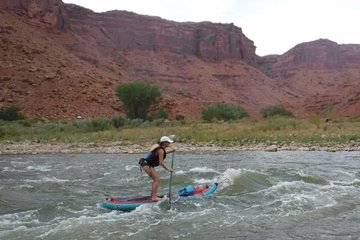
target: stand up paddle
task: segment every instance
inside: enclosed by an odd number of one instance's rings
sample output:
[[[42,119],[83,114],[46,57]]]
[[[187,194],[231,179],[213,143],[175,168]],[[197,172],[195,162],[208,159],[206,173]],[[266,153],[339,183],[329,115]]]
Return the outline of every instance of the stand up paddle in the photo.
[[[169,189],[169,205],[170,203],[169,207],[170,205],[169,209],[171,209],[171,188],[172,174],[173,172],[170,173]],[[175,153],[174,151],[171,157],[171,169],[173,169],[174,163],[174,157]]]
[[[173,172],[170,173],[169,189],[169,208],[170,210],[172,206],[171,197],[171,190],[172,180],[172,176]],[[174,156],[175,152],[172,153],[171,167],[173,170],[173,166]]]

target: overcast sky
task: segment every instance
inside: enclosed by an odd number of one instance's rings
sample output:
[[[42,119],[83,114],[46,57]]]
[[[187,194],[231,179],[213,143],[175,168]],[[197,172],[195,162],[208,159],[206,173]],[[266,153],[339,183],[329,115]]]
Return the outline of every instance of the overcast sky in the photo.
[[[243,32],[249,39],[253,40],[257,48],[256,53],[261,56],[271,54],[282,54],[299,43],[311,41],[324,38],[334,41],[340,44],[360,44],[360,28],[358,25],[360,21],[360,0],[62,0],[66,3],[72,3],[94,10],[92,11],[101,12],[112,10],[126,10],[141,14],[161,17],[165,19],[181,22],[191,21],[192,22],[209,21],[217,23],[233,23],[237,26],[242,28]]]

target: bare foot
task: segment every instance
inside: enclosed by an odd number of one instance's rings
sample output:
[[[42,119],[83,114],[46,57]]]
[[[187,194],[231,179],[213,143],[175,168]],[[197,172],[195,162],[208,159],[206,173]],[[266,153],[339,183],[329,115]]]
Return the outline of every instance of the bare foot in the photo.
[[[154,197],[156,198],[152,198],[152,201],[160,201],[162,199],[158,197]]]

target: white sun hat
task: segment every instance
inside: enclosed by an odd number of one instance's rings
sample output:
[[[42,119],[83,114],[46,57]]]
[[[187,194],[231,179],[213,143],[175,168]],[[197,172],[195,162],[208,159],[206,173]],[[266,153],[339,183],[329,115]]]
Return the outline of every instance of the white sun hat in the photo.
[[[163,142],[167,142],[171,143],[175,142],[168,137],[168,136],[162,136],[160,139],[160,143]]]

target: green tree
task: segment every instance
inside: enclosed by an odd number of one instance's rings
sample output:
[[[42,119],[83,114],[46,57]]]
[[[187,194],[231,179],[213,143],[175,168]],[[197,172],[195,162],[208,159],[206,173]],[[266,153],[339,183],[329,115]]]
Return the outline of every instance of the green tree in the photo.
[[[202,116],[205,121],[222,120],[227,121],[240,119],[248,116],[248,114],[242,107],[227,103],[218,103],[214,105],[206,108],[202,110]]]
[[[116,94],[123,103],[125,112],[128,118],[133,119],[146,119],[148,110],[151,105],[155,103],[159,100],[161,96],[161,92],[158,86],[152,85],[142,81],[138,80],[133,82],[125,84],[119,85],[116,90]]]

